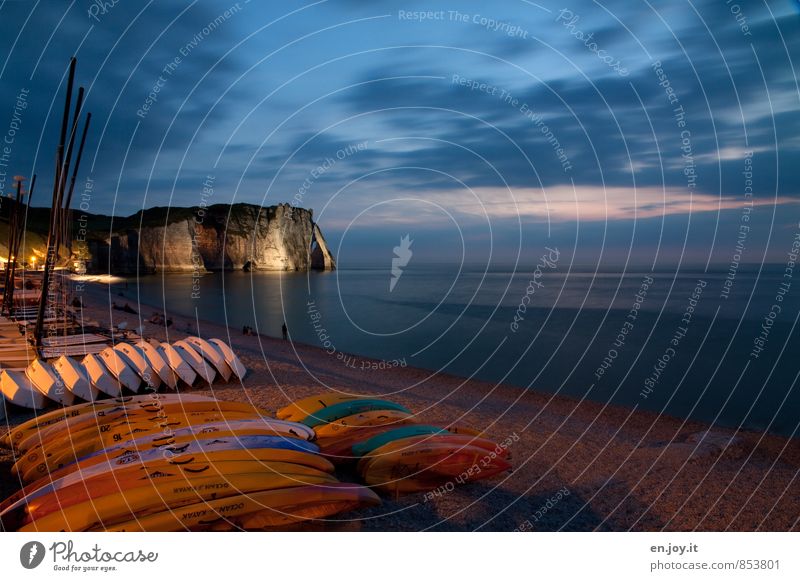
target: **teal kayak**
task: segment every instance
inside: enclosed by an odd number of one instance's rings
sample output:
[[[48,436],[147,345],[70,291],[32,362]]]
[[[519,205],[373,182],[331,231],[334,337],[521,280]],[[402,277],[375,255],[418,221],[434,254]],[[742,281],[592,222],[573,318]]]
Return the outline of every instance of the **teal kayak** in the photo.
[[[430,434],[449,433],[446,429],[439,427],[427,425],[410,425],[397,428],[377,435],[352,447],[353,456],[365,456],[378,448],[396,440]]]
[[[300,422],[311,428],[336,421],[345,417],[356,414],[377,410],[393,410],[400,411],[411,414],[410,410],[399,404],[385,400],[375,399],[356,399],[335,404],[317,411],[309,415]]]

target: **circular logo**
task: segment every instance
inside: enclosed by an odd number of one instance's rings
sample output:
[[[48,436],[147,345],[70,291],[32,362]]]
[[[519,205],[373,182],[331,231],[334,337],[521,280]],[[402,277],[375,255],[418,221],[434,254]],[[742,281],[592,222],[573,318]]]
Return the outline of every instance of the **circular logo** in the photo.
[[[45,557],[45,546],[41,543],[34,540],[23,545],[20,551],[20,561],[23,567],[27,569],[33,569],[39,566]]]

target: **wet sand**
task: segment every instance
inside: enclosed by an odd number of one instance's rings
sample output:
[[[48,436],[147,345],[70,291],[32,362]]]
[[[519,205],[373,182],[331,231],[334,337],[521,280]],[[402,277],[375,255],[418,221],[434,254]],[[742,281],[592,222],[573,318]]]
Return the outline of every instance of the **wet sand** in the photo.
[[[439,374],[420,369],[397,367],[382,368],[381,362],[353,355],[326,352],[321,348],[263,336],[244,336],[240,330],[166,313],[175,323],[169,328],[145,322],[155,312],[163,312],[163,308],[137,304],[133,296],[110,295],[107,286],[87,283],[83,292],[85,318],[105,324],[126,322],[131,329],[143,326],[144,335],[174,342],[190,333],[206,337],[218,337],[230,343],[250,371],[243,383],[215,384],[213,388],[192,390],[227,400],[250,401],[272,413],[294,400],[328,390],[392,398],[420,415],[420,421],[443,424],[462,423],[481,429],[494,441],[516,440],[511,447],[514,469],[511,474],[430,494],[417,494],[385,499],[381,507],[346,514],[334,521],[301,526],[307,530],[382,530],[395,531],[446,530],[620,531],[629,530],[777,531],[800,530],[800,441],[761,433],[730,430],[650,413]],[[0,449],[0,494],[4,497],[18,488],[8,471],[13,460],[10,450]],[[32,417],[32,413],[9,409],[11,426]],[[132,305],[139,315],[109,309],[109,300]],[[355,479],[352,473],[340,471],[341,480]]]

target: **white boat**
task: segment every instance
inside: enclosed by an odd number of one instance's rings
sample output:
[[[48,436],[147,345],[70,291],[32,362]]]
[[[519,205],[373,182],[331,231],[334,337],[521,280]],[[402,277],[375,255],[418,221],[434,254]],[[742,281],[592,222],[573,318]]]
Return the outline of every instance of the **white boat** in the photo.
[[[139,391],[141,384],[141,379],[133,369],[127,364],[118,351],[111,347],[108,347],[99,354],[101,359],[113,377],[117,379],[121,385],[135,392]]]
[[[37,410],[43,409],[47,404],[47,398],[38,390],[33,386],[23,370],[18,370],[4,369],[0,374],[0,389],[6,401],[19,406]]]
[[[67,389],[63,380],[58,376],[50,365],[42,360],[37,358],[32,361],[25,371],[26,375],[34,387],[48,398],[56,402],[65,406],[71,406],[74,402],[74,395]]]
[[[223,378],[225,382],[229,381],[233,370],[229,367],[221,353],[207,341],[201,337],[190,336],[184,340],[196,349],[195,350],[213,365],[216,370]]]
[[[210,363],[207,362],[190,344],[183,340],[173,342],[173,346],[180,355],[193,369],[197,374],[211,385],[216,376],[216,372]]]
[[[220,352],[228,366],[230,367],[236,377],[241,380],[245,377],[247,370],[238,357],[231,348],[231,347],[221,340],[217,338],[212,338],[207,341]]]
[[[140,348],[128,343],[118,343],[114,347],[122,356],[126,361],[140,376],[144,381],[147,386],[156,391],[161,384],[161,378],[154,372],[147,359],[144,353]]]
[[[99,391],[91,382],[84,367],[76,361],[66,356],[62,356],[52,363],[52,367],[64,383],[69,391],[79,398],[86,401],[94,401],[98,398]]]
[[[149,364],[155,373],[161,380],[165,384],[171,389],[176,390],[178,379],[163,356],[159,352],[158,348],[144,340],[142,340],[136,345],[144,354]]]
[[[115,378],[97,355],[91,354],[87,354],[82,360],[82,364],[91,383],[100,391],[112,397],[118,397],[122,395],[122,387],[120,382]]]
[[[197,377],[197,375],[191,366],[187,363],[173,346],[166,342],[159,345],[158,350],[176,376],[185,383],[190,386],[193,384]]]

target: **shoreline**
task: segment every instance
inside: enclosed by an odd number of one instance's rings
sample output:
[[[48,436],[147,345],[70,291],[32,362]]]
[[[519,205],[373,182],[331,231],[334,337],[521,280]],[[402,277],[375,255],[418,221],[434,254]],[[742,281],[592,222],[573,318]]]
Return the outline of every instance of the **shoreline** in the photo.
[[[116,300],[111,286],[86,280],[80,293],[84,302],[84,318],[104,324],[126,322],[130,330],[142,325],[145,336],[174,341],[189,333],[226,340],[250,370],[243,383],[220,384],[191,391],[231,400],[248,400],[272,413],[296,399],[332,389],[345,392],[389,397],[419,414],[421,422],[466,424],[484,430],[495,442],[516,436],[512,449],[514,473],[441,492],[385,499],[382,507],[350,514],[343,520],[302,526],[312,530],[638,530],[758,530],[781,531],[800,530],[800,440],[765,433],[733,430],[654,413],[455,376],[412,367],[395,366],[381,369],[379,360],[337,352],[356,361],[365,362],[368,368],[352,367],[320,347],[261,335],[248,336],[226,326],[171,313],[125,297],[138,314],[112,310],[107,300]],[[10,452],[0,448],[0,490],[5,497],[16,489],[8,472]],[[146,322],[154,311],[173,319],[171,328]],[[34,414],[11,410],[9,424],[26,420]],[[343,481],[353,475],[342,473]]]

